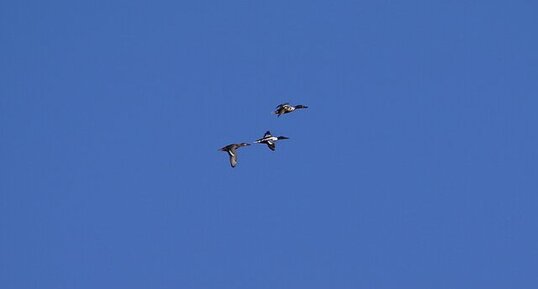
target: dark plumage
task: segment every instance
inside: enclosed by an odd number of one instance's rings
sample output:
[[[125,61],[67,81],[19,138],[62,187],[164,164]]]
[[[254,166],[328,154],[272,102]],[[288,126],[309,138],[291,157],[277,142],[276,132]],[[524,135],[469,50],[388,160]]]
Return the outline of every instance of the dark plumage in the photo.
[[[226,146],[219,149],[219,151],[224,151],[228,153],[229,157],[230,164],[233,169],[237,164],[237,156],[236,149],[237,149],[244,146],[248,146],[251,144],[245,143],[240,143],[238,144],[231,144]]]
[[[267,145],[270,150],[275,151],[275,145],[276,141],[283,139],[289,139],[289,138],[284,136],[280,136],[276,137],[271,135],[270,131],[267,131],[262,138],[259,139],[254,142],[255,143],[262,143]]]
[[[276,107],[276,109],[274,112],[277,116],[278,117],[283,114],[286,114],[294,111],[297,109],[301,109],[308,108],[308,106],[302,105],[294,105],[296,106],[291,105],[288,103],[282,103]]]

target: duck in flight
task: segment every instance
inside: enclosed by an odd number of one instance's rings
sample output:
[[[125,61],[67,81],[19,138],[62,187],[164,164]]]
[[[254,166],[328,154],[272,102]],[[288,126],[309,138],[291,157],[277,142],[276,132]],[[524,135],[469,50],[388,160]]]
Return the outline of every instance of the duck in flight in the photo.
[[[277,116],[278,117],[283,114],[286,114],[294,111],[297,109],[303,109],[308,108],[308,106],[302,105],[294,105],[296,106],[291,105],[288,103],[282,103],[277,106],[275,111],[274,112]]]
[[[240,143],[238,144],[231,144],[226,146],[219,149],[219,151],[224,151],[228,153],[229,157],[230,164],[233,169],[237,164],[237,156],[236,149],[237,149],[244,146],[248,146],[251,144],[245,143]]]
[[[282,136],[277,136],[279,137],[273,136],[271,135],[270,131],[267,131],[262,138],[259,139],[254,142],[255,143],[262,143],[267,145],[270,150],[275,151],[275,142],[282,139],[289,139],[288,137]]]

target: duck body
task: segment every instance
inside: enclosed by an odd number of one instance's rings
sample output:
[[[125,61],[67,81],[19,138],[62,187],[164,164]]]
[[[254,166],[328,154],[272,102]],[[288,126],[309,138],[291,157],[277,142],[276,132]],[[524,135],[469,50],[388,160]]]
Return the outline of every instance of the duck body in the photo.
[[[229,157],[230,164],[232,168],[236,168],[235,167],[237,164],[237,154],[236,150],[241,147],[245,146],[249,146],[251,144],[245,143],[239,143],[237,144],[233,143],[235,144],[230,144],[226,146],[219,149],[219,151],[224,151],[228,153]]]
[[[275,151],[276,145],[275,147],[275,143],[279,140],[285,139],[289,139],[288,137],[282,136],[275,136],[271,135],[270,131],[267,131],[262,138],[259,139],[255,141],[255,143],[259,143],[266,144],[270,150]]]
[[[291,105],[288,103],[282,103],[277,106],[275,111],[274,112],[277,116],[278,117],[283,114],[284,114],[290,113],[298,109],[304,109],[309,107],[301,104],[297,105]]]

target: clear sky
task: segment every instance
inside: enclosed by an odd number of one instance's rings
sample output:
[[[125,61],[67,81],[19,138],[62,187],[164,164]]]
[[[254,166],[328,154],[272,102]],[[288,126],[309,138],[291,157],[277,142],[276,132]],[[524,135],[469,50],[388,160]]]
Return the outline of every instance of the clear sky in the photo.
[[[538,288],[538,50],[536,1],[139,1],[23,1],[0,1],[0,287],[8,289],[209,288],[408,288],[412,289],[451,288]],[[279,142],[274,153],[261,144],[239,149],[239,166],[232,170],[221,147],[234,142],[252,142],[268,130],[291,139]],[[270,112],[281,102],[307,104],[310,108],[277,118]]]

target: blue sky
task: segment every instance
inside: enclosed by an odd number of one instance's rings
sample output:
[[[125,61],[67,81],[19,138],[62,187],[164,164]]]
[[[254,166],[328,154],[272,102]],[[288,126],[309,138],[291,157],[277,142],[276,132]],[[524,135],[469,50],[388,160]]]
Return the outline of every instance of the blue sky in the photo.
[[[0,2],[0,262],[0,288],[10,288],[380,288],[538,288],[538,115],[538,76],[537,3],[530,1],[28,1]],[[288,137],[273,153],[261,144],[239,149],[239,165],[231,170],[226,154],[216,149],[233,142],[251,142],[268,130]],[[277,118],[270,113],[277,104],[287,101],[309,105],[309,109]]]

